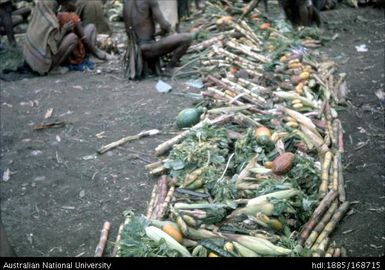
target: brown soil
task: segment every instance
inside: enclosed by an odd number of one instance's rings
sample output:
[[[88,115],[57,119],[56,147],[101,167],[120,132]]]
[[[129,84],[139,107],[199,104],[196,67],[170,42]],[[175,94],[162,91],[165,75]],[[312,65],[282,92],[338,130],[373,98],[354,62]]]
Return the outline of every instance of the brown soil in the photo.
[[[156,160],[153,151],[158,144],[173,136],[172,131],[175,117],[181,109],[191,106],[194,100],[184,94],[199,91],[190,89],[181,80],[177,83],[165,80],[174,87],[172,93],[160,94],[154,89],[158,78],[152,78],[139,82],[128,82],[122,78],[122,72],[118,59],[107,63],[96,64],[100,72],[70,72],[64,75],[49,76],[1,83],[1,172],[9,168],[12,173],[9,181],[1,183],[1,216],[11,243],[19,256],[93,256],[104,220],[112,222],[110,240],[114,240],[119,225],[123,220],[122,212],[130,209],[139,214],[145,211],[153,184],[157,179],[148,175],[143,165]],[[337,32],[339,37],[325,45],[321,52],[340,63],[339,72],[347,72],[350,106],[341,110],[340,115],[345,131],[345,177],[348,201],[357,202],[352,205],[353,214],[345,218],[333,235],[335,240],[347,248],[349,256],[383,256],[385,244],[384,203],[385,174],[384,169],[384,110],[374,92],[384,87],[384,11],[370,8],[353,9],[342,7],[336,10],[323,12],[325,35],[332,36]],[[163,131],[161,135],[142,139],[120,147],[103,155],[97,155],[96,150],[106,143],[153,128]],[[52,120],[65,121],[65,127],[34,131],[31,127],[43,121],[45,113],[50,108],[54,108]],[[355,46],[366,44],[369,52],[358,53]],[[95,136],[103,131],[102,138]]]

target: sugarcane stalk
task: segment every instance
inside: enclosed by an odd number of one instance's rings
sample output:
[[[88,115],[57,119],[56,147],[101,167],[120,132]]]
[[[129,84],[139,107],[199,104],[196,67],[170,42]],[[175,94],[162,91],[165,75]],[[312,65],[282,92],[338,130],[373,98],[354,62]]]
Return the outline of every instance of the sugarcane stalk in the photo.
[[[263,98],[255,93],[246,88],[242,87],[242,86],[235,83],[225,78],[222,78],[222,81],[227,84],[231,86],[234,89],[239,92],[239,91],[247,93],[249,95],[260,104],[261,103],[266,103],[267,101]]]
[[[251,28],[244,20],[241,20],[240,23],[241,27],[243,27],[250,35],[253,39],[254,40],[260,45],[263,45],[263,43],[257,35],[255,34],[256,32],[252,29]]]
[[[338,169],[339,163],[339,159],[340,153],[338,152],[336,152],[333,158],[333,179],[332,184],[333,182],[332,189],[337,192],[338,192],[339,188],[339,167]]]
[[[149,214],[149,219],[157,219],[156,215],[157,213],[156,214],[156,209],[159,203],[160,199],[159,187],[157,183],[158,188],[157,186],[157,190],[158,189],[156,193],[152,209],[151,214],[150,216]]]
[[[256,55],[252,56],[258,61],[267,63],[271,61],[271,59],[259,53],[263,52],[262,51],[261,48],[259,48],[253,45],[253,43],[248,43],[241,39],[232,39],[231,41],[236,45],[240,45],[238,46],[243,48],[242,49],[248,52],[254,53]]]
[[[250,91],[251,91],[257,94],[257,95],[262,94],[266,94],[271,92],[270,90],[265,87],[258,85],[248,80],[242,78],[238,78],[238,83],[245,87],[251,87]]]
[[[233,64],[241,69],[244,69],[250,74],[257,77],[262,77],[263,75],[262,71],[255,69],[255,64],[248,62],[245,60],[239,59],[235,59],[229,58],[229,61],[232,61],[232,65]]]
[[[325,153],[321,168],[321,184],[319,189],[319,193],[322,197],[327,193],[329,181],[329,171],[331,162],[333,155],[330,151],[329,151]]]
[[[211,109],[206,112],[209,114],[215,114],[230,113],[228,112],[234,113],[247,110],[255,106],[251,105],[246,105],[244,106],[239,106],[223,107]]]
[[[162,207],[164,201],[167,195],[167,177],[166,175],[162,175],[159,180],[158,183],[159,189],[160,187],[159,194],[159,195],[157,203],[155,206],[155,209],[153,214],[151,218],[155,219],[159,219],[160,218],[159,214]]]
[[[335,248],[334,252],[333,253],[332,257],[341,257],[341,249],[339,248]]]
[[[155,129],[152,130],[144,131],[136,135],[130,136],[125,137],[117,141],[111,143],[100,148],[97,152],[100,154],[102,154],[108,151],[126,143],[131,141],[136,140],[149,136],[153,136],[160,133],[160,131]]]
[[[314,133],[304,125],[300,123],[300,128],[303,133],[311,142],[317,149],[317,150],[321,156],[322,155],[329,151],[329,147],[324,144],[323,139],[318,136],[321,136]]]
[[[209,75],[208,74],[207,79],[212,82],[219,87],[220,87],[233,93],[237,93],[237,91],[222,81],[218,79],[211,75]],[[218,94],[223,95],[224,95],[220,90]],[[217,91],[214,92],[217,93]],[[239,105],[241,104],[236,104]]]
[[[333,243],[330,244],[328,249],[327,250],[325,254],[325,257],[333,257],[334,252],[336,247],[334,246],[336,245],[334,241]]]
[[[333,181],[334,181],[333,177],[334,173],[333,166],[334,157],[333,155],[331,162],[331,164],[329,168],[328,179],[328,189],[327,189],[328,191],[333,190],[333,183],[334,185]]]
[[[330,206],[327,210],[325,214],[323,215],[321,219],[315,227],[313,231],[311,232],[309,236],[305,241],[304,246],[307,248],[311,248],[324,228],[334,214],[338,207],[338,202],[336,199]]]
[[[255,77],[262,77],[263,75],[262,73],[258,72],[252,68],[244,67],[243,67],[249,75],[251,75]],[[242,65],[238,65],[241,67],[242,67]],[[237,64],[237,62],[234,63]]]
[[[207,90],[207,91],[212,92],[217,95],[219,95],[226,99],[229,104],[232,104],[240,106],[245,106],[245,104],[244,103],[225,93],[217,89],[212,87],[208,87]]]
[[[341,122],[338,118],[336,121],[337,121],[339,126],[338,131],[338,151],[342,153],[344,152],[344,148],[343,135],[343,130]]]
[[[304,142],[305,143],[307,148],[311,151],[314,147],[314,146],[308,137],[304,135],[304,133],[296,129],[291,133],[298,135]]]
[[[219,59],[208,59],[204,60],[201,60],[202,65],[209,66],[214,65],[218,65],[220,67],[230,67],[231,65],[230,63],[225,60]]]
[[[151,170],[150,170],[149,174],[152,175],[157,176],[155,175],[160,175],[166,172],[168,170],[164,167],[162,166],[158,166],[160,167],[155,168]]]
[[[150,219],[152,215],[154,210],[155,202],[158,189],[158,185],[156,184],[155,184],[152,191],[151,196],[150,203],[149,201],[148,209],[146,214],[146,218]]]
[[[145,165],[145,167],[147,170],[151,170],[159,167],[163,165],[163,161],[159,161],[149,164]]]
[[[164,201],[162,207],[159,212],[159,218],[161,218],[163,217],[165,213],[167,208],[169,205],[174,194],[175,188],[175,187],[173,184],[170,188]]]
[[[241,113],[237,113],[234,118],[234,122],[237,122],[241,124],[245,124],[246,126],[259,127],[263,125],[253,119]]]
[[[326,129],[330,137],[331,142],[335,143],[333,142],[335,142],[335,137],[333,135],[332,120],[327,120],[326,123]]]
[[[207,118],[194,126],[188,130],[185,131],[171,139],[157,146],[155,150],[156,155],[159,156],[167,152],[174,144],[178,143],[191,133],[191,131],[200,128],[206,124],[211,125],[213,125],[226,122],[230,120],[233,116],[231,115],[222,115],[212,120],[208,119]]]
[[[238,31],[239,32],[252,42],[255,46],[259,46],[261,44],[259,39],[257,38],[248,31],[245,29],[240,25],[236,23],[231,21],[232,22],[229,22],[230,27],[231,27]]]
[[[313,213],[312,217],[309,220],[304,226],[298,238],[298,242],[300,245],[304,245],[303,244],[309,236],[310,233],[317,224],[332,203],[338,195],[338,193],[334,191],[329,191],[327,195],[321,201],[318,206]]]
[[[216,101],[222,101],[224,103],[228,100],[222,95],[217,94],[212,92],[206,91],[204,92],[203,92],[200,94],[204,97],[206,97],[210,99],[213,99],[214,103]]]
[[[213,46],[213,49],[218,55],[225,56],[237,62],[238,63],[240,63],[249,67],[253,67],[251,68],[254,69],[255,64],[252,62],[243,58],[222,48],[216,47],[218,46]]]
[[[326,130],[324,140],[323,138],[324,144],[325,145],[329,147],[331,144],[331,138],[330,134],[331,135],[328,130]]]
[[[331,258],[329,257],[333,257],[333,256],[335,249],[334,247],[328,247],[330,248],[326,251],[325,256],[326,257]]]
[[[334,120],[332,124],[332,130],[333,136],[332,143],[334,148],[338,149],[338,142],[339,130],[339,126],[338,121]]]
[[[108,234],[111,226],[110,222],[106,221],[107,222],[104,222],[99,242],[95,250],[95,257],[102,257],[106,243],[108,238]]]
[[[222,35],[216,36],[201,42],[197,44],[190,47],[187,53],[193,52],[196,51],[200,51],[209,47],[216,43],[222,42],[222,41],[225,37],[223,34]]]
[[[252,51],[251,51],[249,47],[238,43],[233,41],[234,40],[229,40],[231,41],[226,42],[226,45],[245,54],[250,57],[257,61],[264,63],[266,63],[270,62],[270,60],[263,56]],[[264,68],[260,65],[256,65],[256,68],[260,69]]]
[[[124,223],[121,223],[119,227],[117,236],[114,244],[114,248],[112,252],[111,257],[116,257],[118,256],[118,252],[120,249],[120,244],[119,244],[121,237],[122,232],[124,227]]]
[[[330,241],[329,237],[327,237],[323,239],[320,243],[315,251],[312,255],[314,257],[323,257],[325,254],[327,247],[328,249],[329,239]]]
[[[350,203],[347,201],[346,201],[341,204],[341,205],[333,215],[330,221],[328,222],[323,230],[318,237],[314,245],[318,245],[325,239],[329,237],[329,236],[334,230],[339,221],[341,221],[343,217],[347,211]]]
[[[345,202],[346,200],[346,196],[344,184],[343,170],[342,159],[340,152],[338,152],[338,186],[339,198],[340,202]]]

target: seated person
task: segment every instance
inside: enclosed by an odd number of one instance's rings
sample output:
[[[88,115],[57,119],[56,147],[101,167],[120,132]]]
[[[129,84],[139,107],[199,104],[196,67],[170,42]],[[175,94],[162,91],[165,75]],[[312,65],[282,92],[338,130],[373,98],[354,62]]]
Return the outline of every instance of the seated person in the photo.
[[[96,28],[97,34],[106,34],[111,35],[112,33],[110,26],[104,14],[103,6],[106,0],[95,0],[91,1],[87,0],[76,0],[76,12],[80,18],[84,27],[89,24],[94,24]]]
[[[137,79],[143,76],[144,67],[147,63],[150,68],[161,56],[172,53],[171,59],[167,68],[170,72],[173,67],[177,66],[181,57],[186,53],[194,38],[194,34],[189,33],[173,34],[162,38],[158,41],[155,40],[155,19],[160,25],[161,29],[165,34],[171,31],[171,25],[164,17],[159,7],[157,0],[126,0],[123,9],[124,19],[128,40],[128,46],[126,54],[126,73],[129,79]]]
[[[78,20],[72,16],[59,20],[55,13],[59,5],[66,7],[73,5],[73,0],[38,0],[35,7],[29,26],[27,30],[23,53],[25,61],[32,70],[43,76],[61,64],[65,64],[72,60],[80,61],[79,57],[83,57],[80,41],[84,45],[84,49],[100,59],[106,59],[106,53],[96,48],[96,38],[95,27],[91,25],[89,27],[83,28]]]
[[[14,47],[17,45],[15,39],[13,27],[19,24],[27,21],[27,19],[31,12],[30,8],[23,8],[17,9],[13,4],[11,0],[0,0],[0,35],[7,35],[8,41],[11,46]]]

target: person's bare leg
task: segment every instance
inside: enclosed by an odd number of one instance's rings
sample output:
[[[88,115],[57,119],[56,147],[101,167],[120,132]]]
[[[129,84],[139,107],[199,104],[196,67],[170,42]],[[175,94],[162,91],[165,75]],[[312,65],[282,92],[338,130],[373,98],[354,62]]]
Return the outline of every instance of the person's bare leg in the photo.
[[[157,42],[150,44],[145,44],[141,45],[142,52],[145,58],[153,58],[162,56],[168,53],[173,53],[172,60],[171,59],[172,64],[176,64],[186,51],[192,42],[192,34],[188,33],[182,33],[180,34],[176,34],[163,38]]]
[[[60,44],[58,50],[57,54],[53,55],[53,60],[51,70],[63,63],[64,61],[68,59],[68,58],[76,47],[79,41],[77,35],[73,33],[68,33],[70,34],[66,35]]]
[[[12,18],[12,27],[14,27],[18,25],[23,22],[23,20],[22,16],[18,15],[12,15],[11,20]],[[0,33],[1,35],[5,35],[7,34],[6,30],[4,26],[0,26]],[[14,37],[15,32],[12,28],[13,34]]]
[[[308,26],[310,25],[310,21],[309,16],[310,18],[309,11],[309,10],[305,3],[300,3],[298,7],[299,12],[299,16],[300,24],[304,26]],[[301,2],[306,2],[304,1],[303,1]]]
[[[188,35],[182,37],[182,40],[180,44],[177,49],[174,50],[169,66],[172,67],[176,67],[180,60],[187,51],[190,46],[192,42],[192,41],[191,37]]]
[[[22,16],[23,20],[23,21],[27,21],[28,16],[31,14],[31,9],[29,8],[22,8],[18,9],[12,12],[12,16],[17,15],[18,15]]]
[[[23,21],[24,23],[23,18],[21,15],[12,15],[12,21],[13,27],[14,27],[22,23]]]
[[[95,25],[91,24],[88,24],[88,25],[84,27],[85,40],[83,40],[83,42],[87,50],[91,53],[96,57],[100,59],[106,59],[106,53],[98,48],[97,48],[96,44],[97,40],[97,36],[96,29]]]
[[[8,3],[1,4],[0,7],[0,16],[2,19],[2,23],[8,39],[10,45],[14,47],[17,45],[16,40],[14,35],[12,19],[11,14],[11,9],[10,2],[6,2]]]

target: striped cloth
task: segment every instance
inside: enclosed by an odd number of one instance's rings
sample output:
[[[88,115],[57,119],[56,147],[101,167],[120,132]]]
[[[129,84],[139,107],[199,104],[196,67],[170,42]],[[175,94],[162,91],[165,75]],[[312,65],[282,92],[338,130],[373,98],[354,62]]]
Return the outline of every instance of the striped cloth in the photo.
[[[58,45],[60,41],[60,30],[57,18],[51,7],[57,2],[53,0],[38,0],[32,14],[32,17],[27,30],[23,51],[24,59],[32,69],[42,75],[46,74],[51,69],[52,63],[52,56],[58,52]]]

